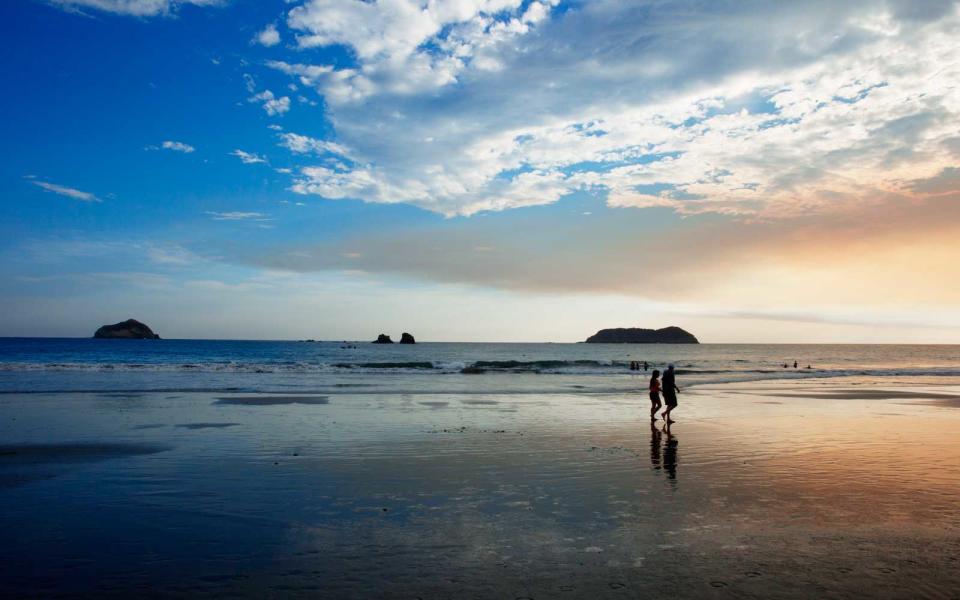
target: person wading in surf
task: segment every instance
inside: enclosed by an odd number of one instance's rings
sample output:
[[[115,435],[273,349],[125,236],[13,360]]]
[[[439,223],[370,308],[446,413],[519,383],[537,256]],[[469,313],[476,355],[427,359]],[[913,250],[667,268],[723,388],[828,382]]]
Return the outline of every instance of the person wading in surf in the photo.
[[[670,414],[677,405],[677,393],[680,391],[675,382],[675,374],[674,365],[670,364],[663,375],[662,382],[662,388],[664,401],[667,408],[660,416],[668,423],[674,422],[670,418]]]

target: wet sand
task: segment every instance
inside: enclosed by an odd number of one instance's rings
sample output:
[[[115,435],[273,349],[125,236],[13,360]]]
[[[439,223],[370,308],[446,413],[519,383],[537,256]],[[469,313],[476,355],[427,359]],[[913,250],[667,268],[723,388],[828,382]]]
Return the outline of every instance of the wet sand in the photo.
[[[646,395],[366,395],[361,390],[324,397],[324,404],[286,401],[304,397],[207,394],[141,394],[120,406],[95,394],[8,395],[0,399],[0,527],[5,537],[0,549],[0,594],[7,596],[96,595],[110,598],[145,593],[171,597],[217,595],[364,598],[633,598],[637,597],[732,598],[956,597],[960,551],[960,412],[949,406],[960,393],[956,388],[890,389],[876,385],[766,383],[695,387],[681,394],[674,426],[650,425]]]
[[[0,457],[3,467],[8,468],[13,465],[34,464],[60,464],[101,460],[141,454],[150,454],[164,450],[163,446],[157,446],[123,443],[62,443],[58,444],[17,444],[0,446]]]
[[[849,400],[878,400],[907,399],[911,400],[922,399],[932,399],[941,400],[951,404],[960,403],[960,395],[925,391],[879,390],[847,389],[824,390],[809,392],[798,392],[770,393],[769,396],[784,398],[803,398]]]

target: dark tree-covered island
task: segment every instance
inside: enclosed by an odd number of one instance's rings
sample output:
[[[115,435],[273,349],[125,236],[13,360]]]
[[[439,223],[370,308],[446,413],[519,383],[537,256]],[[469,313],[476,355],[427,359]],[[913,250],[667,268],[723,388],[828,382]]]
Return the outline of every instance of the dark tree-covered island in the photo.
[[[93,337],[101,339],[160,339],[160,336],[152,331],[147,325],[134,319],[129,319],[125,321],[111,325],[104,325],[97,329]]]
[[[627,328],[615,328],[599,330],[595,335],[588,337],[585,343],[649,343],[676,344],[698,344],[699,342],[695,336],[679,327],[671,326],[659,329]]]

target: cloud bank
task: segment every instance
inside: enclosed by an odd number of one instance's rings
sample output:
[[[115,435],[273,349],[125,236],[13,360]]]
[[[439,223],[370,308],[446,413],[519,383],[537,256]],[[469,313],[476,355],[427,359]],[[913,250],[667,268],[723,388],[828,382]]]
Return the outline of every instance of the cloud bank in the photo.
[[[719,213],[750,219],[787,217],[869,203],[878,196],[910,193],[906,182],[934,176],[957,163],[960,70],[956,40],[960,27],[956,1],[859,0],[841,3],[812,0],[790,3],[662,1],[641,4],[608,0],[569,4],[502,0],[466,0],[455,3],[392,1],[312,0],[289,10],[286,21],[301,52],[266,63],[322,95],[339,144],[354,158],[337,164],[300,164],[292,188],[299,193],[386,203],[406,202],[450,216],[552,203],[579,190],[604,194],[610,207],[668,207],[682,214]],[[356,64],[339,65],[309,62],[312,48],[344,47]]]
[[[784,312],[791,314],[830,313],[828,307],[860,307],[864,315],[878,308],[911,310],[902,320],[920,320],[924,308],[950,310],[960,324],[960,288],[944,284],[960,278],[960,192],[911,202],[892,196],[877,202],[874,213],[820,214],[754,223],[748,227],[732,220],[683,220],[661,228],[644,228],[642,219],[614,213],[605,217],[547,220],[534,213],[505,227],[493,219],[463,220],[440,227],[405,228],[345,237],[329,242],[262,249],[238,250],[224,254],[227,260],[269,269],[299,272],[335,271],[393,275],[446,284],[466,284],[525,293],[572,294],[620,294],[665,302],[690,303],[705,307],[733,307],[727,313]]]

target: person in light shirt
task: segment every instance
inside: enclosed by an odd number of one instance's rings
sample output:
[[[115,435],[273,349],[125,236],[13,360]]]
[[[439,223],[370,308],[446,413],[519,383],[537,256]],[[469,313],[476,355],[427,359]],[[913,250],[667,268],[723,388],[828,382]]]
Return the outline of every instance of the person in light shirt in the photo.
[[[649,392],[651,403],[651,421],[657,421],[656,413],[661,407],[660,391],[661,387],[659,378],[660,374],[660,370],[654,370],[649,383]]]

